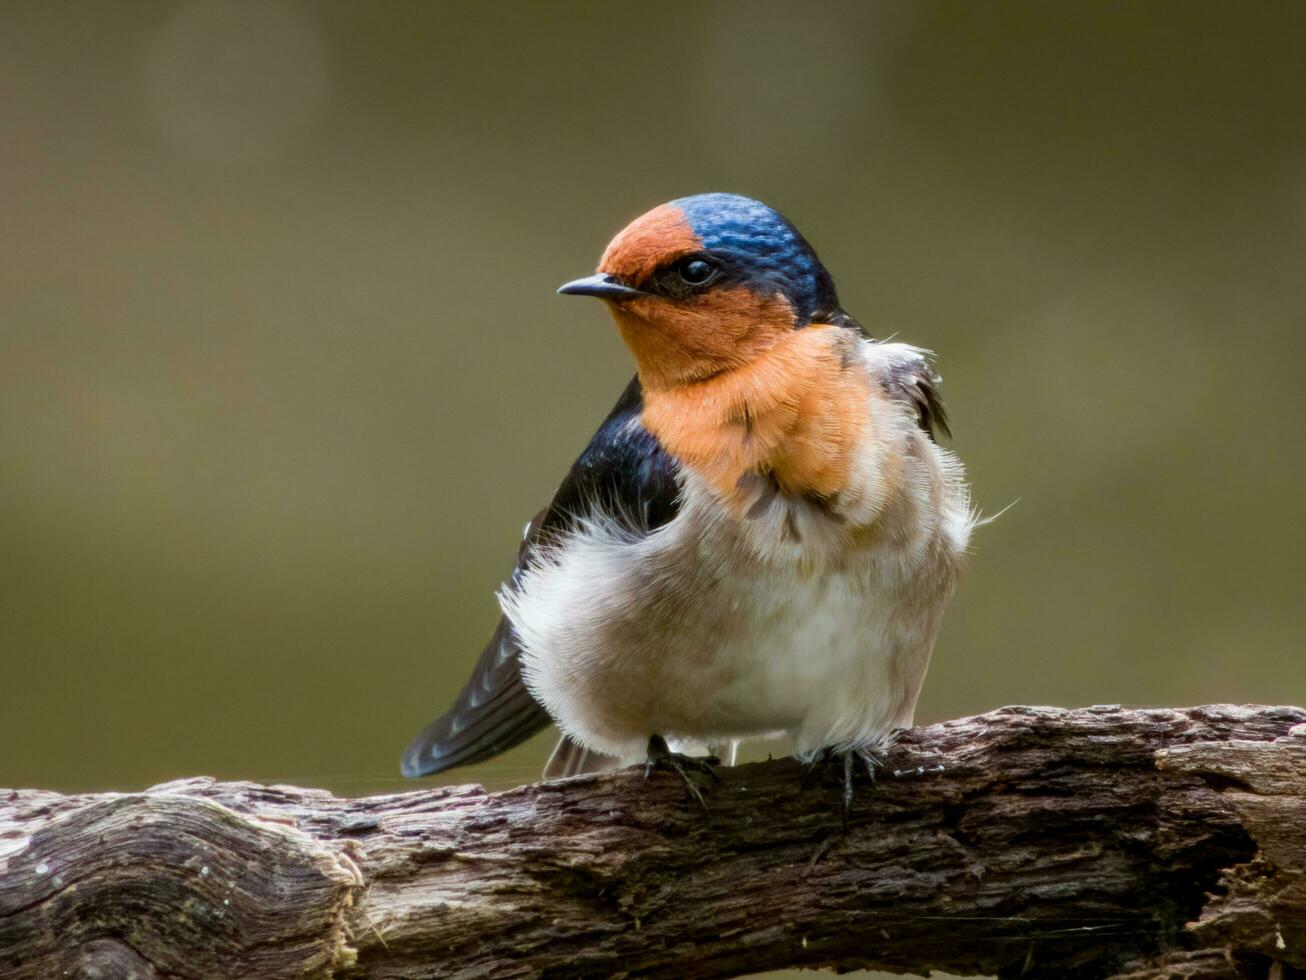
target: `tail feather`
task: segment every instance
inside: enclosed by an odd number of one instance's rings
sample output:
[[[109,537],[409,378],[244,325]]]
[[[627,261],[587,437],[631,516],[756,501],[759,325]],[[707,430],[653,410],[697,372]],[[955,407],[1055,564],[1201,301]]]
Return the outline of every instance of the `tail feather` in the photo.
[[[546,764],[543,774],[544,778],[551,779],[618,768],[622,761],[616,757],[585,748],[568,736],[563,734]]]
[[[459,716],[458,711],[451,711],[430,724],[410,743],[404,753],[401,764],[402,773],[409,777],[432,775],[454,767],[478,763],[504,752],[530,738],[548,722],[547,716],[541,724],[538,706],[533,703],[521,706],[509,714],[502,714],[495,719],[495,727],[488,731],[459,732],[455,730]]]
[[[477,763],[507,750],[524,741],[550,723],[550,716],[525,688],[520,669],[520,651],[507,620],[502,620],[466,684],[451,709],[423,729],[404,752],[401,763],[402,774],[412,777],[434,774],[456,766]]]

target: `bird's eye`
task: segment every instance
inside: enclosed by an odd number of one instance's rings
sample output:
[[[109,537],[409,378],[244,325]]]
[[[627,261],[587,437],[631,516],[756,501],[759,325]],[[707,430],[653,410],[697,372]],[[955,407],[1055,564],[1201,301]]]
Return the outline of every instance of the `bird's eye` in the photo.
[[[678,271],[681,278],[685,283],[691,286],[701,286],[707,284],[715,277],[717,270],[713,264],[701,258],[692,257],[682,260],[678,265]]]
[[[646,291],[677,301],[690,298],[718,280],[723,274],[723,264],[713,257],[695,254],[681,257],[658,268],[640,287]]]

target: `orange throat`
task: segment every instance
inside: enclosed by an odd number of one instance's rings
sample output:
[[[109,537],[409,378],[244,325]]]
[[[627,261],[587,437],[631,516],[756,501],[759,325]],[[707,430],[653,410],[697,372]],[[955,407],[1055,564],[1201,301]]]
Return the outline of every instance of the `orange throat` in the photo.
[[[748,500],[747,485],[753,477],[771,478],[784,494],[829,500],[846,487],[870,423],[870,395],[866,373],[855,369],[857,336],[842,327],[817,325],[784,333],[768,349],[753,354],[747,362],[696,381],[669,385],[646,383],[643,423],[673,457],[711,483],[727,504],[742,510]]]

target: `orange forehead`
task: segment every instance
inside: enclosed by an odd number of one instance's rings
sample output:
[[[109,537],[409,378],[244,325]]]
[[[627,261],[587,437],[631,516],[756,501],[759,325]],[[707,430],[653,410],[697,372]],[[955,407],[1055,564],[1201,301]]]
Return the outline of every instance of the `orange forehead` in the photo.
[[[664,204],[635,219],[612,240],[601,258],[598,271],[612,275],[628,283],[638,284],[659,267],[680,256],[701,249],[702,242],[692,229],[681,209],[671,204]]]

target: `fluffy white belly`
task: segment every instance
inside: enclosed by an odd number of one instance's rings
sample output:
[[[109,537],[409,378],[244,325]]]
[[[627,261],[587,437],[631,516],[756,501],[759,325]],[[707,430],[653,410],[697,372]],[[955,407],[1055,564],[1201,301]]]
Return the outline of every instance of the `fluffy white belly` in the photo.
[[[718,470],[682,466],[679,512],[671,522],[648,535],[626,534],[614,519],[592,519],[537,553],[500,600],[520,640],[524,681],[562,729],[581,745],[625,759],[642,757],[650,734],[693,741],[714,741],[788,732],[802,751],[872,746],[894,728],[910,725],[944,607],[950,597],[974,523],[961,466],[919,428],[917,387],[930,375],[919,350],[863,340],[855,349],[865,370],[869,414],[848,444],[840,489],[819,495],[786,494],[765,468],[767,438],[795,438],[794,459],[825,445],[820,416],[773,431],[716,419],[711,400],[685,406],[740,440],[719,443],[726,460],[733,451],[754,462],[732,487],[722,487]],[[856,419],[859,413],[822,402],[817,409]],[[854,370],[856,362],[830,361],[832,371]],[[836,390],[847,378],[838,373],[827,381]]]
[[[796,737],[799,750],[872,745],[894,728],[909,725],[960,553],[938,521],[927,522],[908,540],[886,541],[884,535],[850,532],[815,512],[782,509],[743,522],[722,518],[702,491],[690,486],[677,519],[648,537],[636,538],[601,523],[590,524],[553,549],[500,598],[522,642],[525,682],[564,730],[583,745],[626,759],[641,758],[650,734],[708,742],[786,732]]]
[[[927,658],[929,638],[922,650],[922,637],[906,623],[897,602],[874,585],[878,577],[868,557],[863,566],[854,570],[802,575],[767,568],[751,579],[740,575],[723,588],[739,617],[730,635],[715,649],[718,685],[698,696],[713,737],[744,737],[782,730],[796,737],[801,751],[837,744],[867,744],[891,729],[909,722],[916,692],[907,693],[895,667],[897,659],[918,650]]]

